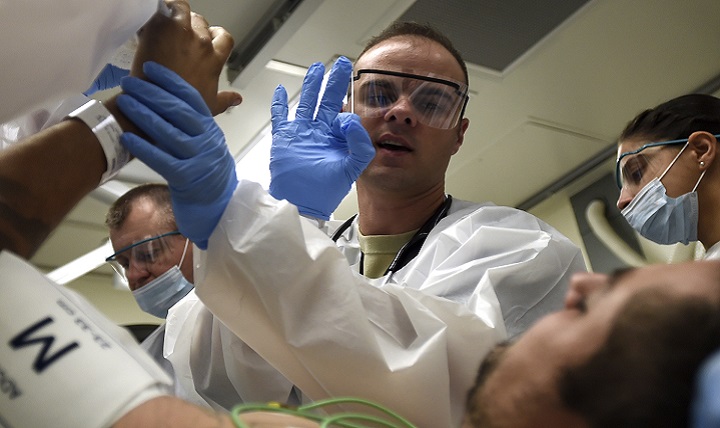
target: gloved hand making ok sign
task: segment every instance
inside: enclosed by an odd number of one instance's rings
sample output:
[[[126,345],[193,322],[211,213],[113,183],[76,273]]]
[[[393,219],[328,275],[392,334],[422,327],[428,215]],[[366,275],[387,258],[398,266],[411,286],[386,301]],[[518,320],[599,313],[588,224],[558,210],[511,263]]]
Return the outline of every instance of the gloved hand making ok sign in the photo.
[[[372,160],[375,153],[370,137],[361,124],[358,116],[350,113],[341,113],[342,101],[348,87],[352,71],[352,65],[348,59],[340,56],[331,70],[322,100],[315,115],[319,94],[325,69],[322,63],[315,63],[309,68],[304,81],[295,120],[287,120],[288,112],[287,93],[281,85],[275,91],[271,107],[272,141],[270,164],[271,181],[269,189],[270,194],[277,199],[285,199],[294,204],[301,214],[327,220],[350,190],[352,184]]]

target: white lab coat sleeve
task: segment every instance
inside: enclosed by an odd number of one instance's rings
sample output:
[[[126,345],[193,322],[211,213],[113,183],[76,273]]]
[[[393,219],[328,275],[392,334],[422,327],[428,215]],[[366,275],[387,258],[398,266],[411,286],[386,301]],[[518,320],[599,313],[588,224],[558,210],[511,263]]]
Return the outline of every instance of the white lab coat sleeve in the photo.
[[[193,290],[169,310],[167,319],[163,355],[171,363],[176,381],[176,392],[179,397],[196,404],[210,406],[218,410],[223,409],[230,410],[233,406],[241,403],[278,401],[299,404],[292,399],[293,385],[253,350],[230,331],[198,300]],[[196,260],[200,258],[196,250]]]
[[[550,226],[526,212],[508,207],[486,205],[475,209],[469,214],[458,213],[447,218],[449,226],[441,222],[427,239],[424,248],[406,269],[400,272],[403,277],[401,281],[419,289],[425,293],[446,298],[458,302],[465,302],[472,307],[480,296],[475,295],[475,290],[492,287],[499,301],[508,335],[511,339],[528,329],[533,323],[546,314],[561,309],[570,279],[574,273],[586,270],[581,250],[569,240]]]
[[[294,205],[270,197],[258,184],[241,181],[213,235],[196,271],[196,292],[205,304],[228,328],[280,371],[312,399],[350,395],[375,400],[407,417],[420,426],[459,426],[462,415],[465,391],[471,386],[481,357],[498,341],[505,337],[499,305],[491,286],[478,291],[482,296],[474,310],[451,301],[397,285],[376,288],[349,269],[348,263],[333,242],[315,225],[299,217]]]
[[[91,99],[83,94],[79,94],[59,101],[55,100],[46,103],[37,109],[20,117],[0,125],[0,150],[3,150],[16,143],[40,131],[56,124],[63,120],[67,115]]]
[[[720,260],[720,242],[715,244],[708,249],[703,257],[704,260]]]
[[[86,90],[112,56],[152,15],[158,8],[158,0],[71,0],[67,1],[38,0],[34,1],[0,1],[0,55],[3,59],[0,114],[0,123],[22,115],[44,101],[61,99]]]

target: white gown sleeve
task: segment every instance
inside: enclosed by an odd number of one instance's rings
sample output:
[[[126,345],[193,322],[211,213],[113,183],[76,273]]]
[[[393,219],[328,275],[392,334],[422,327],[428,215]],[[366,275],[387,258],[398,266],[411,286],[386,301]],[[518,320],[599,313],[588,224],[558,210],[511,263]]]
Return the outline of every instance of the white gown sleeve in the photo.
[[[441,223],[430,233],[420,254],[403,270],[398,272],[395,281],[418,289],[427,294],[438,296],[472,307],[480,297],[475,291],[487,286],[492,287],[499,302],[508,337],[512,338],[522,333],[541,317],[562,308],[570,278],[574,273],[586,270],[581,250],[568,239],[553,228],[537,218],[523,211],[512,208],[490,204],[473,204],[466,209],[448,216],[448,223]],[[458,200],[458,205],[467,202]]]
[[[111,57],[152,15],[158,9],[158,0],[84,0],[58,1],[43,0],[39,1],[0,1],[0,55],[3,59],[0,114],[0,122],[5,122],[23,114],[42,103],[67,97],[85,91]]]
[[[480,284],[475,291],[472,305],[465,305],[393,283],[378,289],[350,270],[347,261],[332,241],[314,225],[299,217],[293,205],[273,199],[255,183],[241,182],[214,233],[196,271],[196,292],[208,308],[235,334],[280,371],[312,399],[350,395],[374,400],[398,412],[421,426],[459,426],[464,406],[464,396],[474,379],[480,360],[494,344],[506,337],[500,307],[491,283]]]
[[[89,100],[85,95],[80,94],[59,101],[55,100],[44,104],[37,109],[8,122],[0,124],[0,150],[3,150],[40,131],[56,124],[63,120],[66,116]]]
[[[273,401],[297,405],[301,403],[294,397],[294,386],[254,351],[237,337],[204,307],[204,306],[191,291],[187,296],[170,309],[167,319],[163,355],[172,366],[176,382],[176,395],[195,404],[209,406],[218,410],[223,409],[230,410],[234,406],[241,403],[264,403]],[[195,257],[199,257],[198,249]]]

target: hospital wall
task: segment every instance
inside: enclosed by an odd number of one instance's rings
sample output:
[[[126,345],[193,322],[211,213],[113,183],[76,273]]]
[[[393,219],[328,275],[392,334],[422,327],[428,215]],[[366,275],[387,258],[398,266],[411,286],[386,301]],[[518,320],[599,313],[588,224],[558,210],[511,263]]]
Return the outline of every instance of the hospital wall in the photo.
[[[110,319],[119,325],[148,324],[160,324],[162,320],[144,312],[139,308],[130,290],[125,288],[118,288],[113,286],[113,279],[111,275],[103,274],[91,273],[83,276],[69,283],[68,287],[81,294]]]

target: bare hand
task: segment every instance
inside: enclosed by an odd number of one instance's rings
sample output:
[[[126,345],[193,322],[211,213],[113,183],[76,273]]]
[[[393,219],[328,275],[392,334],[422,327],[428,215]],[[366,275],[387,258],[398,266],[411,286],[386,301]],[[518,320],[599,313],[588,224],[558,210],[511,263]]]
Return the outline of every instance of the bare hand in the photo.
[[[233,47],[233,38],[223,27],[210,27],[204,17],[191,11],[187,0],[165,0],[170,12],[170,18],[158,12],[138,31],[139,43],[130,74],[143,78],[142,64],[148,61],[154,61],[171,69],[198,90],[214,115],[221,113],[242,101],[241,95],[233,91],[225,91],[218,93],[218,81],[224,65]]]

